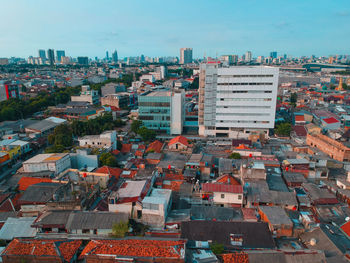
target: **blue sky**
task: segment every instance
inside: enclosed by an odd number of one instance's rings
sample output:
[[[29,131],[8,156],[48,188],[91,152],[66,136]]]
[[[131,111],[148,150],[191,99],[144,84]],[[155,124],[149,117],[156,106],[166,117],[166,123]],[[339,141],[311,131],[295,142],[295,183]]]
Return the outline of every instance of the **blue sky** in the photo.
[[[68,56],[104,57],[107,49],[111,53],[114,49],[118,49],[119,57],[140,55],[153,56],[179,56],[179,47],[193,47],[194,57],[212,56],[224,54],[243,54],[248,50],[252,50],[253,56],[266,55],[275,50],[282,54],[295,56],[312,55],[350,54],[350,0],[344,0],[203,0],[55,0],[0,0],[1,19],[0,28],[0,57],[20,56],[22,57],[37,56],[37,50],[51,48],[65,50]]]

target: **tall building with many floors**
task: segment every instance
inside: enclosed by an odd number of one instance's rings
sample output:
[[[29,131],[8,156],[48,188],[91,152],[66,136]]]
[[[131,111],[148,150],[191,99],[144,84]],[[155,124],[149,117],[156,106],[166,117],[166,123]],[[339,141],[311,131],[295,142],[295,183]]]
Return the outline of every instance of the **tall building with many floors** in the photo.
[[[56,53],[57,57],[57,61],[61,63],[62,61],[62,57],[65,57],[65,51],[63,50],[57,50]]]
[[[191,48],[181,48],[180,51],[180,64],[187,64],[192,63],[193,59],[193,49]]]
[[[220,62],[214,61],[201,64],[200,68],[199,91],[199,135],[204,136],[212,136],[236,138],[241,138],[248,137],[252,131],[263,131],[267,134],[269,129],[274,127],[279,69],[275,67],[254,66],[221,67]]]
[[[47,55],[49,62],[51,66],[55,64],[55,59],[54,50],[52,49],[48,49],[47,51]]]

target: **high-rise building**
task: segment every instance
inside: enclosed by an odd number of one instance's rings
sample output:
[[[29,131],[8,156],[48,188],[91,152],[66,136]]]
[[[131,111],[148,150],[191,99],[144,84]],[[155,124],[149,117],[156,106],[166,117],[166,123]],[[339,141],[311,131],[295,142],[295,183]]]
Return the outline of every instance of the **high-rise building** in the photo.
[[[52,49],[48,49],[47,51],[47,55],[49,62],[51,66],[54,65],[55,61],[55,59],[54,50]]]
[[[252,54],[251,51],[247,51],[245,55],[245,61],[247,62],[251,62],[252,58]]]
[[[44,61],[46,58],[45,50],[40,49],[38,52],[39,57],[43,59]]]
[[[184,90],[178,90],[174,91],[166,90],[161,90],[159,91],[150,91],[143,94],[138,97],[139,111],[139,118],[147,128],[170,134],[181,134],[183,129],[184,117],[184,99],[185,97]]]
[[[62,57],[65,57],[65,51],[63,50],[57,50],[56,53],[57,57],[57,61],[59,62],[63,62],[61,61]]]
[[[221,67],[219,62],[210,62],[201,64],[200,68],[199,89],[199,110],[198,114],[199,128],[199,135],[204,136],[212,136],[236,138],[247,138],[251,132],[255,131],[268,133],[268,129],[274,127],[277,92],[279,69],[276,67],[267,67],[263,66],[251,67]]]
[[[225,64],[228,65],[232,65],[238,62],[238,55],[223,55],[220,60]]]
[[[109,60],[109,54],[107,50],[106,53],[106,60]]]
[[[118,54],[116,50],[112,53],[112,61],[116,63],[118,62]]]
[[[270,51],[270,56],[272,59],[276,59],[277,57],[277,52],[275,51],[271,52]]]
[[[193,59],[193,49],[191,48],[181,48],[180,51],[180,64],[187,64],[192,63]]]
[[[78,64],[83,65],[88,65],[89,63],[88,57],[77,57],[77,60]]]

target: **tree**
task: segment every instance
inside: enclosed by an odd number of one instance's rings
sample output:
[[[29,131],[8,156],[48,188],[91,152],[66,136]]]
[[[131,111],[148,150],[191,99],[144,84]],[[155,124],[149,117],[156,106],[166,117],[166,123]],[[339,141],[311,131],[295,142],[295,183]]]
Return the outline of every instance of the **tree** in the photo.
[[[275,130],[275,131],[278,135],[285,136],[290,136],[291,128],[291,124],[289,123],[282,123],[278,124]]]
[[[150,141],[154,140],[156,137],[156,132],[153,130],[151,130],[144,126],[142,126],[142,127],[138,129],[137,133],[142,137],[143,141],[147,142]]]
[[[137,120],[133,120],[132,124],[131,125],[131,131],[135,133],[138,133],[138,131],[140,128],[142,124],[142,121]]]
[[[121,222],[113,224],[112,229],[112,233],[113,237],[118,238],[120,238],[125,237],[125,236],[129,229],[129,224],[130,223],[121,221]]]
[[[101,166],[103,166],[116,167],[117,165],[117,160],[115,156],[114,156],[110,153],[102,153],[99,159],[101,164]]]
[[[222,254],[224,251],[224,245],[216,242],[214,241],[211,245],[210,243],[210,247],[213,253],[216,255]]]
[[[239,153],[236,152],[232,153],[229,157],[229,159],[241,159],[241,155]]]
[[[118,141],[117,139],[117,150],[119,150],[119,152],[122,148],[122,144],[119,139]]]
[[[290,103],[293,105],[295,105],[297,101],[297,93],[292,93],[290,99]]]

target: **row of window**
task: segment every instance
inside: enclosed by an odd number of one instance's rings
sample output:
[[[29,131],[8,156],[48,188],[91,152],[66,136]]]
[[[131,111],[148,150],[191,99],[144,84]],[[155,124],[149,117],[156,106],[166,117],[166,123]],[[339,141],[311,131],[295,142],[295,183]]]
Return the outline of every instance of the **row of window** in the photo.
[[[225,98],[224,101],[270,101],[273,99],[269,98]],[[221,98],[217,98],[217,101],[221,101]]]
[[[270,114],[268,113],[217,113],[216,116],[270,116]]]
[[[252,83],[217,83],[218,86],[231,86],[234,85],[232,86],[240,85],[238,86],[249,85],[272,85],[274,84],[270,82],[264,83],[254,83],[250,82]]]
[[[241,120],[233,120],[225,121],[221,120],[218,122],[223,123],[228,123],[226,124],[233,123],[250,123],[267,124],[271,122],[267,121],[257,121]]]
[[[242,105],[240,106],[230,105],[230,108],[248,108],[263,109],[269,109],[272,107],[270,106],[260,106],[250,105],[252,106],[248,105]],[[216,106],[216,108],[222,108],[225,106]],[[228,99],[224,99],[225,102]],[[219,100],[218,98],[217,100]]]
[[[154,116],[142,115],[138,117],[140,118],[138,119],[143,120],[152,120],[163,121],[161,120],[166,121],[170,121],[170,116]]]
[[[232,90],[234,91],[230,90],[219,90],[218,93],[271,93],[273,92],[269,90],[265,91],[249,90]]]
[[[170,107],[170,102],[139,102],[139,106],[152,107]]]
[[[227,78],[233,78],[231,77],[237,78],[241,77],[242,78],[247,77],[251,78],[256,77],[273,77],[273,75],[218,75],[218,77]]]

